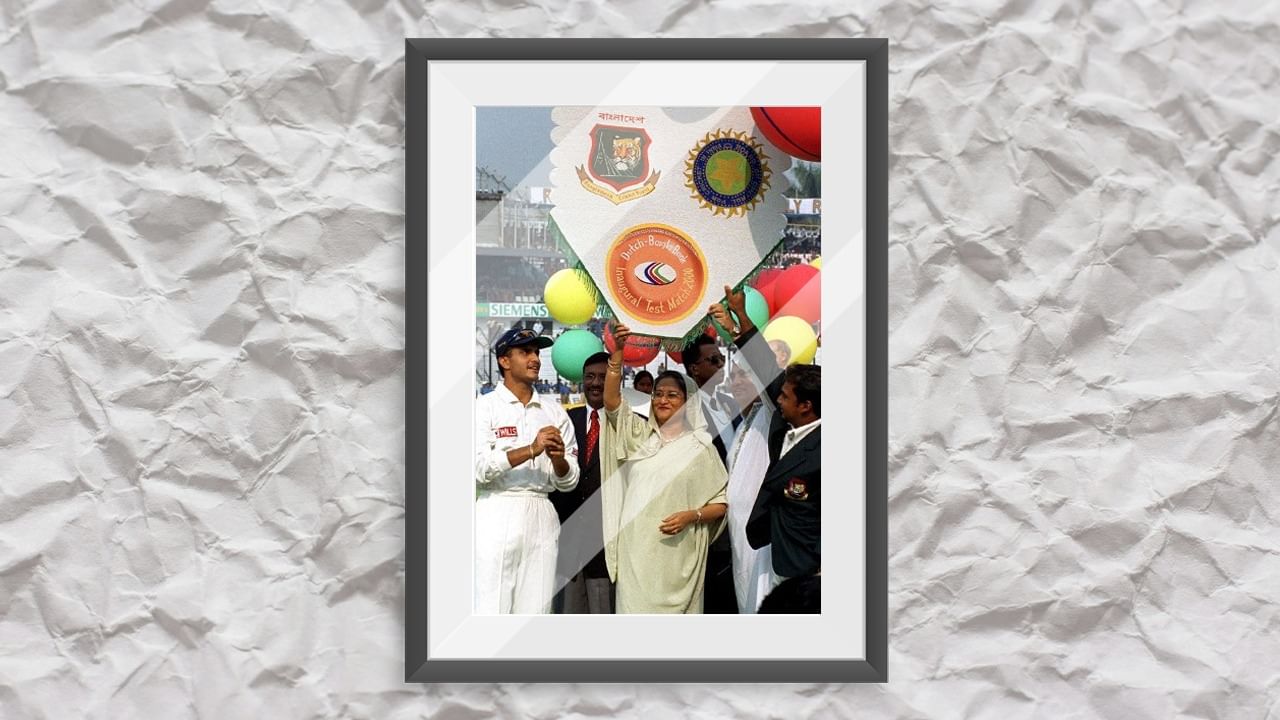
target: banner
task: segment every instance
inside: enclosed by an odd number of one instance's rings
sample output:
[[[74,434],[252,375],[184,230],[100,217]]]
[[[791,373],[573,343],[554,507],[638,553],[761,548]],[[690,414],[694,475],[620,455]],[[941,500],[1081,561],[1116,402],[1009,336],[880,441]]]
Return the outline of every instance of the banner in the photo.
[[[476,302],[476,318],[552,318],[545,303],[511,302]],[[593,317],[604,318],[609,316],[608,308],[604,306],[598,306]]]
[[[780,191],[789,183],[782,174],[791,166],[789,157],[771,145],[756,128],[748,108],[558,107],[553,112],[552,184],[556,203],[550,214],[615,314],[636,333],[678,339],[704,324],[707,306],[723,296],[723,285],[736,285],[762,262],[782,238],[789,204]]]
[[[787,213],[801,215],[821,215],[821,198],[787,198]]]

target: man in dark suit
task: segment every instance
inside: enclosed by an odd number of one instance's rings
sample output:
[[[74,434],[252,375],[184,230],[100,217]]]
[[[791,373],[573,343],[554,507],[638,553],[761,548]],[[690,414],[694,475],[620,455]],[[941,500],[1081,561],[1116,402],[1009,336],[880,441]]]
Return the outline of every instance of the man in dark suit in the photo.
[[[716,450],[722,462],[727,465],[727,449],[732,442],[739,418],[739,408],[730,395],[719,387],[725,376],[725,359],[714,339],[702,333],[694,338],[682,351],[682,361],[688,374],[699,386],[699,400]],[[738,609],[732,574],[732,551],[729,533],[723,533],[709,546],[704,585],[704,614],[737,614]]]
[[[609,579],[603,549],[602,512],[600,495],[600,448],[603,418],[603,389],[609,354],[602,352],[588,357],[583,366],[583,388],[587,405],[567,411],[578,442],[579,483],[572,491],[551,493],[549,497],[556,509],[561,523],[557,569],[557,583],[566,583],[554,602],[554,612],[566,614],[612,614],[614,610],[614,588]]]
[[[682,349],[682,360],[687,375],[699,385],[699,399],[702,404],[703,416],[707,420],[709,432],[722,463],[726,461],[727,448],[731,441],[734,428],[732,422],[737,415],[737,408],[732,399],[720,386],[725,377],[725,367],[726,361],[715,340],[701,333]]]
[[[783,373],[779,370],[774,352],[759,334],[746,313],[744,294],[725,287],[728,304],[741,323],[737,326],[720,305],[713,305],[710,312],[723,327],[737,328],[735,342],[748,366],[764,388],[762,395],[775,409],[769,432],[769,465],[746,528],[748,543],[756,549],[770,544],[774,573],[781,579],[816,573],[820,568],[821,545],[820,530],[821,500],[821,368],[815,365],[793,365]]]

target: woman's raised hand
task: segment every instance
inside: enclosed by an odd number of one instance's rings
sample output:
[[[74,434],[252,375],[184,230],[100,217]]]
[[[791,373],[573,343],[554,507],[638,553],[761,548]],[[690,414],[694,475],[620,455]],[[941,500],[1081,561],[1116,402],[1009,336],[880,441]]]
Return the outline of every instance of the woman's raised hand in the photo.
[[[615,353],[621,353],[626,340],[631,336],[632,332],[627,325],[619,323],[615,323],[613,331],[613,335],[615,342]]]
[[[622,401],[621,393],[623,345],[632,332],[626,326],[614,321],[610,329],[615,342],[615,349],[611,354],[607,369],[604,390],[604,403],[606,410],[612,411],[618,408]]]

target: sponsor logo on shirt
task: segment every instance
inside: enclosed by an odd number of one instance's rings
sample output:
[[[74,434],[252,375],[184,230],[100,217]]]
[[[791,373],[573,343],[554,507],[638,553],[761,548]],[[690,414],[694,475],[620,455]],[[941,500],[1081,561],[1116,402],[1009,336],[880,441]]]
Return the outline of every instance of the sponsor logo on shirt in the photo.
[[[497,438],[513,438],[518,436],[518,428],[515,426],[503,426],[497,428],[495,432]]]

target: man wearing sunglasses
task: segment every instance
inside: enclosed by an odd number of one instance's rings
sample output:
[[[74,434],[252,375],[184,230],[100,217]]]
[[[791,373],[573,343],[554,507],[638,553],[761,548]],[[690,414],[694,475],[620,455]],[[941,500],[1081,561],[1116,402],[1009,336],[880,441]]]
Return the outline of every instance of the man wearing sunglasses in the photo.
[[[525,614],[550,613],[554,593],[560,521],[547,493],[574,489],[579,479],[576,438],[570,419],[558,402],[544,402],[533,390],[541,369],[540,350],[551,346],[554,341],[531,330],[515,327],[504,333],[493,346],[504,381],[491,392],[476,399],[475,419],[476,539],[475,611],[484,614]]]
[[[740,409],[730,395],[721,387],[725,370],[725,358],[714,339],[706,335],[699,335],[682,350],[682,360],[687,373],[699,386],[699,399],[717,452],[722,463],[726,463],[727,449],[732,443]],[[708,614],[737,614],[738,608],[732,573],[732,550],[728,533],[722,533],[709,547],[705,581],[704,612]]]
[[[732,420],[738,414],[732,400],[719,388],[724,378],[725,358],[715,340],[705,335],[699,335],[682,350],[682,360],[687,373],[699,386],[699,395],[714,443],[721,460],[725,461],[727,446],[731,443],[733,429]]]

